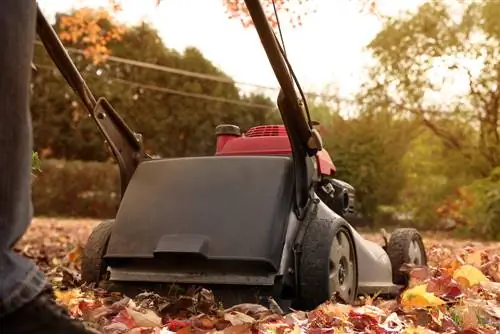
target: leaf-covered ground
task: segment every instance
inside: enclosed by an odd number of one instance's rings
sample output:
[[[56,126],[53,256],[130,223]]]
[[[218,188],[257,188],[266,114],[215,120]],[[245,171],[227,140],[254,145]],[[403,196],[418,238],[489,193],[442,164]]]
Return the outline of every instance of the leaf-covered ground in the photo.
[[[69,220],[35,219],[28,232],[15,248],[34,259],[51,280],[58,288],[56,294],[59,302],[67,306],[73,316],[82,319],[89,327],[106,334],[131,333],[139,334],[160,333],[225,333],[229,334],[258,333],[372,333],[376,334],[395,333],[415,334],[420,333],[450,333],[473,334],[500,332],[500,243],[486,243],[446,239],[446,235],[425,235],[425,241],[428,252],[430,268],[412,268],[410,288],[403,292],[397,300],[379,300],[375,298],[363,298],[362,303],[356,307],[328,302],[310,312],[295,311],[284,315],[276,304],[270,309],[254,304],[242,304],[226,309],[214,302],[211,292],[203,289],[176,298],[168,298],[149,293],[142,293],[133,299],[114,293],[79,286],[79,265],[81,249],[95,222],[90,220]],[[377,235],[365,235],[370,239],[381,242],[381,237]]]

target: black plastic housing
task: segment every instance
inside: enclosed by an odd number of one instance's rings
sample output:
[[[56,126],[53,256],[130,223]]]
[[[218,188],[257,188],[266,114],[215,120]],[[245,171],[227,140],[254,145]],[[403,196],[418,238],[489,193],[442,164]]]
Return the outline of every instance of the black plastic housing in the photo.
[[[156,259],[158,267],[165,263],[166,258],[184,259],[199,267],[204,263],[212,267],[224,261],[235,265],[240,262],[271,272],[278,272],[293,202],[293,175],[291,158],[282,156],[248,156],[212,157],[203,157],[153,160],[142,162],[138,167],[124,195],[116,217],[116,223],[108,245],[106,258],[113,260],[126,259]]]

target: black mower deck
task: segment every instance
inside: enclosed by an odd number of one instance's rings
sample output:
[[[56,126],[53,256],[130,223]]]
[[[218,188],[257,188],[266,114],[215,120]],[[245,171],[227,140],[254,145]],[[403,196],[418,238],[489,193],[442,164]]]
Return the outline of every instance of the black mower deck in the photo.
[[[183,275],[181,280],[186,281],[186,273],[196,268],[192,281],[200,281],[196,273],[209,271],[224,272],[224,267],[231,268],[232,273],[239,273],[250,281],[267,274],[275,274],[279,269],[293,197],[293,184],[290,180],[292,171],[291,159],[287,157],[272,156],[250,157],[211,157],[167,159],[146,161],[139,165],[121,203],[105,257],[118,271],[121,264],[126,262],[128,270],[131,263],[137,261],[137,265],[156,269],[156,274],[151,269],[147,275],[157,275],[158,279],[172,267]],[[232,283],[221,273],[220,283]],[[176,274],[170,273],[173,280]]]

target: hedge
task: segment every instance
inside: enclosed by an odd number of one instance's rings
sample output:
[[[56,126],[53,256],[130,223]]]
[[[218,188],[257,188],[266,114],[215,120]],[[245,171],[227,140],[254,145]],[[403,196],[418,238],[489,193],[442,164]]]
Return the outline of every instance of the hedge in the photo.
[[[32,194],[35,216],[50,216],[79,217],[105,219],[114,217],[119,203],[119,175],[117,166],[111,163],[53,160],[41,160],[39,169],[36,173],[32,185]]]

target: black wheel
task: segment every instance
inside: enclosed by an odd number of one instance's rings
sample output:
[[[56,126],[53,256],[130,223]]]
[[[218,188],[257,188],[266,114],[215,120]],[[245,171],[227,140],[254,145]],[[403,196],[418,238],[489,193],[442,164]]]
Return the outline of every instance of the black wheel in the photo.
[[[304,235],[299,273],[300,295],[297,302],[301,308],[309,310],[334,297],[337,301],[349,304],[353,303],[357,297],[358,277],[358,271],[356,253],[353,238],[346,223],[334,223],[329,220],[321,219],[310,223]]]
[[[387,252],[391,262],[393,277],[393,283],[400,285],[407,285],[409,280],[408,274],[400,270],[404,264],[411,264],[419,266],[423,266],[427,265],[427,256],[421,235],[416,229],[410,228],[398,228],[391,235],[387,247]]]
[[[83,252],[81,273],[83,282],[98,284],[103,276],[106,272],[107,267],[104,261],[103,257],[105,254],[114,222],[113,220],[109,220],[102,222],[95,227],[89,237]]]

